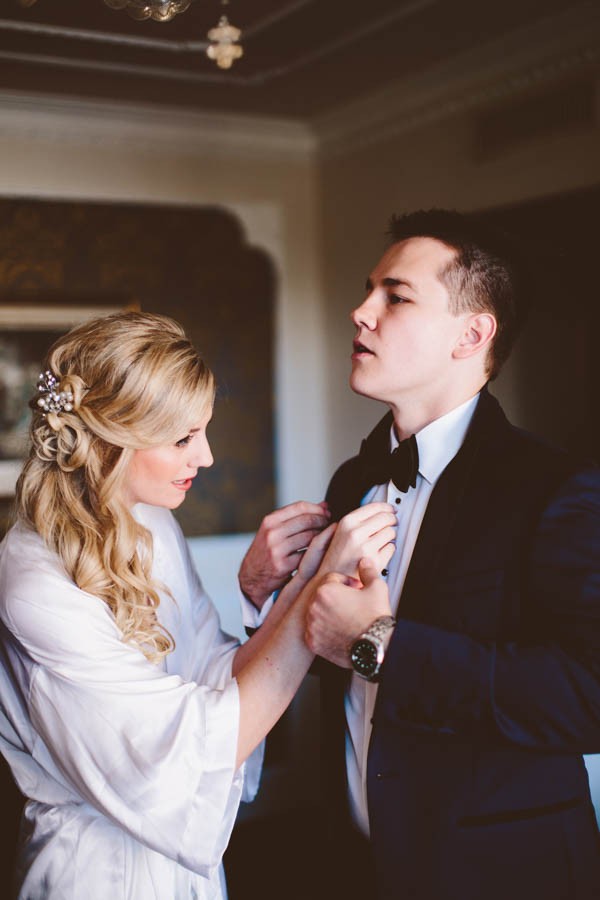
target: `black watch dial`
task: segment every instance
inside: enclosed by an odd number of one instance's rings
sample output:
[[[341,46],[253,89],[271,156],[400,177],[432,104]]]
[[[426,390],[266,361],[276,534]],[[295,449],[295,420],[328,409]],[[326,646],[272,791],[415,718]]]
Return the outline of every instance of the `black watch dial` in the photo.
[[[351,660],[354,670],[360,675],[366,678],[370,677],[377,671],[378,663],[378,654],[376,645],[372,641],[362,638],[354,642],[351,649]]]

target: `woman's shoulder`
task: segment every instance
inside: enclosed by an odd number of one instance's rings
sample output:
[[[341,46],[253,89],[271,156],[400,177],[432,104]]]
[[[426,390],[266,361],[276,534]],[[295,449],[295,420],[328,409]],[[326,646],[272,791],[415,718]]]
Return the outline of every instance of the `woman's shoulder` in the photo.
[[[38,634],[54,629],[56,622],[70,622],[75,630],[82,625],[82,615],[105,618],[110,614],[108,608],[100,599],[82,591],[67,574],[57,554],[47,546],[39,534],[24,524],[16,524],[9,531],[0,545],[0,617],[13,633],[19,635]]]
[[[66,578],[64,570],[56,553],[47,546],[42,538],[35,530],[22,523],[18,522],[10,528],[0,545],[0,574],[4,577],[17,577],[22,580],[39,575],[41,571],[51,573]]]

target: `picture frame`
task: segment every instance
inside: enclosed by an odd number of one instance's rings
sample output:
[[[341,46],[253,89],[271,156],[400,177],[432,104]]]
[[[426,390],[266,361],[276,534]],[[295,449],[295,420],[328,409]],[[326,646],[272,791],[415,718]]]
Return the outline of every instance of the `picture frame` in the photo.
[[[50,347],[59,336],[79,324],[96,317],[118,312],[130,307],[119,305],[61,305],[53,303],[0,303],[0,498],[9,498],[14,495],[15,487],[27,449],[28,432],[30,419],[29,401],[34,394],[42,361]]]

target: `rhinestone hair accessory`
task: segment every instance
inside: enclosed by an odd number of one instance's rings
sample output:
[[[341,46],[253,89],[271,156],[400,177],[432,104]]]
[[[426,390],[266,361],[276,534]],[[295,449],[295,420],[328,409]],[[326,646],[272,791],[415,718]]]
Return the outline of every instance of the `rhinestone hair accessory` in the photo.
[[[40,373],[37,386],[40,393],[37,404],[45,414],[50,413],[71,412],[73,409],[73,395],[71,391],[58,391],[59,383],[50,370]]]

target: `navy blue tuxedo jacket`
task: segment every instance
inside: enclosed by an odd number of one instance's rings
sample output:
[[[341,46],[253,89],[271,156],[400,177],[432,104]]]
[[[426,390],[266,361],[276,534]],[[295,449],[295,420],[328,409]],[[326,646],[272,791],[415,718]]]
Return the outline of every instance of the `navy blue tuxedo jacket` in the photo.
[[[386,655],[374,716],[367,768],[368,803],[377,882],[372,895],[380,900],[589,900],[600,897],[600,845],[582,754],[600,752],[600,470],[579,464],[567,454],[510,425],[495,399],[483,390],[464,445],[435,485],[419,534],[399,604],[399,619]],[[322,679],[327,758],[325,764],[331,803],[341,810],[345,794],[342,696],[349,672],[329,667]],[[336,520],[358,505],[369,486],[361,483],[356,457],[339,467],[326,495]],[[389,413],[367,439],[387,445],[391,420]]]

